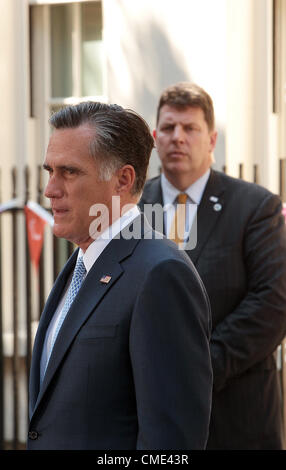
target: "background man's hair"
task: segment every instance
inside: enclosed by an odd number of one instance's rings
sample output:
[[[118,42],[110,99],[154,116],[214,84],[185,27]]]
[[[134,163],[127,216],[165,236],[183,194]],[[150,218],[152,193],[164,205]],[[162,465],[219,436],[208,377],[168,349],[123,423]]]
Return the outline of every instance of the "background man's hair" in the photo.
[[[149,161],[154,142],[148,125],[143,118],[133,111],[114,104],[108,104],[97,102],[88,101],[74,105],[68,106],[53,114],[50,119],[50,123],[55,129],[68,128],[75,128],[86,123],[95,130],[94,137],[91,141],[90,146],[90,150],[91,154],[99,164],[99,176],[104,180],[109,180],[113,173],[122,166],[129,164],[133,166],[136,174],[136,179],[132,191],[133,194],[138,194],[142,191],[146,178]]]
[[[215,121],[213,103],[211,98],[204,89],[195,84],[187,82],[180,82],[166,88],[162,93],[157,108],[157,125],[158,123],[162,106],[167,105],[181,109],[189,107],[197,107],[202,109],[209,131],[213,131],[215,126]]]

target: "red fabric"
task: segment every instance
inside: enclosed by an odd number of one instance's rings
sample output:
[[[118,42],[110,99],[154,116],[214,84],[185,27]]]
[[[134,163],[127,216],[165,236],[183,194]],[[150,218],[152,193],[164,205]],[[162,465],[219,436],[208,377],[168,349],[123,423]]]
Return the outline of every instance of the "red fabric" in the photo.
[[[28,237],[28,241],[30,256],[32,262],[38,269],[39,264],[42,247],[43,243],[44,231],[46,221],[44,220],[33,211],[26,206],[24,208],[26,220],[27,231]]]

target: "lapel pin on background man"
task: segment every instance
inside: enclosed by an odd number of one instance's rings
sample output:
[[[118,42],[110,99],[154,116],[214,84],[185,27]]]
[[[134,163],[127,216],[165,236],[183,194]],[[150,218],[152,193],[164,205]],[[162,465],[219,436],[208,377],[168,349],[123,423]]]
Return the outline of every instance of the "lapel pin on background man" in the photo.
[[[68,239],[79,246],[58,276],[41,316],[33,351],[30,379],[29,398],[30,420],[27,449],[203,449],[206,444],[210,414],[212,375],[209,346],[210,314],[208,299],[200,279],[189,258],[168,240],[157,239],[136,205],[144,186],[150,155],[155,142],[145,121],[134,112],[116,105],[88,102],[65,108],[53,115],[50,121],[53,127],[44,165],[49,174],[45,195],[50,199],[54,218],[54,235]],[[95,205],[108,209],[101,221],[100,231],[92,237],[90,229],[96,220]],[[113,197],[120,198],[120,210],[118,214],[112,214]],[[141,227],[140,236],[130,237],[131,226]],[[128,203],[130,209],[122,215],[121,211]]]
[[[261,186],[240,180],[211,169],[217,136],[212,99],[202,88],[194,84],[182,82],[169,87],[163,91],[158,104],[155,135],[156,146],[162,165],[162,175],[146,182],[140,206],[143,210],[145,204],[175,205],[177,196],[182,193],[187,194],[187,205],[191,200],[198,208],[186,231],[190,230],[190,240],[195,235],[194,243],[185,245],[186,252],[194,264],[205,286],[210,299],[212,314],[211,352],[214,377],[213,404],[207,449],[281,449],[283,445],[282,426],[282,413],[279,374],[274,353],[286,334],[286,238],[280,198]],[[170,232],[170,218],[167,211],[164,229],[167,236]]]

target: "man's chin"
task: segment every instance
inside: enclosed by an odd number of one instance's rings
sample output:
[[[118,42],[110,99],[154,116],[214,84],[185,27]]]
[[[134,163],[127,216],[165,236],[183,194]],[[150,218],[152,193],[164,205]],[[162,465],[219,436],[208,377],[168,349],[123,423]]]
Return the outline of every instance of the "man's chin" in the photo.
[[[185,174],[187,171],[186,165],[182,162],[174,162],[165,166],[165,168],[164,168],[166,173],[177,174]]]
[[[54,222],[53,231],[54,236],[56,236],[58,238],[63,238],[67,240],[70,238],[68,233],[66,229],[64,229],[61,225]]]

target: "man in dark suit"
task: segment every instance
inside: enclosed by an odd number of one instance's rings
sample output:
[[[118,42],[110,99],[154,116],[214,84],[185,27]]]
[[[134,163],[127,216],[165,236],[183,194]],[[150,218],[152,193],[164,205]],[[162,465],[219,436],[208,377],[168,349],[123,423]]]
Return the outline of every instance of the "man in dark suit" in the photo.
[[[211,406],[212,372],[209,347],[210,321],[209,302],[201,281],[188,257],[179,251],[173,242],[160,239],[146,222],[136,205],[144,185],[150,155],[154,142],[148,126],[139,115],[116,105],[89,102],[65,108],[52,116],[51,121],[53,128],[44,164],[50,177],[44,194],[50,199],[54,218],[54,234],[71,241],[79,246],[65,266],[56,281],[41,317],[34,345],[30,378],[30,420],[27,449],[202,449],[206,446]]]
[[[147,181],[140,204],[141,208],[158,203],[166,207],[164,231],[168,236],[170,228],[169,206],[175,203],[178,193],[187,193],[187,236],[179,245],[184,248],[197,269],[209,295],[212,313],[211,353],[214,376],[213,403],[207,449],[282,449],[282,408],[279,377],[276,364],[275,351],[286,333],[286,239],[280,199],[263,187],[236,179],[211,169],[216,138],[213,104],[211,98],[202,88],[190,83],[180,83],[166,89],[162,94],[158,105],[157,124],[154,134],[157,150],[162,163],[162,175]],[[196,215],[192,207],[198,207]]]

